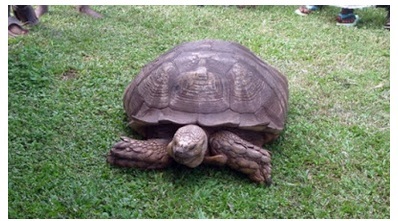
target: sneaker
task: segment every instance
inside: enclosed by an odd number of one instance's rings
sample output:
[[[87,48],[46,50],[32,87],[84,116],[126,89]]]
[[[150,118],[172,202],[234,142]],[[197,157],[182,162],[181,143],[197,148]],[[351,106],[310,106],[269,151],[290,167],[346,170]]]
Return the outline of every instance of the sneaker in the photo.
[[[318,5],[302,5],[304,6],[300,6],[296,11],[295,9],[295,13],[302,16],[306,16],[312,12],[315,11],[319,10],[322,7]]]
[[[336,21],[336,25],[343,26],[351,27],[356,25],[360,19],[359,16],[352,13],[348,14],[341,14],[341,13],[337,16]]]

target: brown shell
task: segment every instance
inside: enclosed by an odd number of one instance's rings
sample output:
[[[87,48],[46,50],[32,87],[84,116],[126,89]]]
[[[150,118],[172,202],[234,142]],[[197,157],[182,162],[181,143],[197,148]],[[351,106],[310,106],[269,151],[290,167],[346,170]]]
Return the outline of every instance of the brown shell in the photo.
[[[179,45],[162,55],[154,61],[145,66],[125,90],[124,99],[124,107],[132,127],[138,129],[142,126],[162,124],[195,124],[207,127],[218,127],[222,126],[240,128],[251,130],[278,133],[283,129],[287,112],[288,94],[288,83],[286,78],[274,68],[267,64],[245,47],[236,43],[217,40],[201,40],[203,41],[190,42]]]

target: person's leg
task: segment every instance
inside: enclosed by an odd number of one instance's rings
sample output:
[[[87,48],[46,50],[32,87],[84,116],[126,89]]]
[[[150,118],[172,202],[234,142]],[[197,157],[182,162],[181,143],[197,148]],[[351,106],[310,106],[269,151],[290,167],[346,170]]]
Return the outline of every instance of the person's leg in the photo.
[[[390,28],[390,11],[388,7],[388,10],[387,19],[384,27],[389,30]]]
[[[15,17],[23,23],[26,24],[33,25],[31,26],[38,24],[39,22],[39,20],[36,15],[31,5],[13,5],[12,8],[13,12]]]
[[[386,29],[390,30],[390,5],[378,5],[375,7],[380,8],[385,8],[385,9],[387,12],[386,21],[384,27]]]
[[[350,26],[355,26],[359,20],[359,18],[358,16],[354,14],[354,9],[342,8],[340,13],[339,14],[336,19],[337,23],[336,23],[337,25]]]

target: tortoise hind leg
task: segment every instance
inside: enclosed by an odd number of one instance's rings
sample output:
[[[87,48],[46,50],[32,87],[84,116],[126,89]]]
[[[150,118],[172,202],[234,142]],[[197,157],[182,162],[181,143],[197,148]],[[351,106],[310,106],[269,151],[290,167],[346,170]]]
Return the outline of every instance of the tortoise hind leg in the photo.
[[[161,139],[139,140],[131,139],[127,137],[121,137],[121,141],[115,144],[110,151],[107,157],[107,162],[113,165],[124,167],[130,167],[146,169],[159,169],[164,168],[170,165],[173,161],[166,151],[166,147],[170,140],[165,139]]]
[[[210,136],[210,156],[205,159],[205,163],[219,165],[227,165],[232,168],[248,175],[250,179],[256,182],[268,185],[272,183],[271,176],[271,154],[270,152],[244,140],[235,134],[229,131],[220,131]]]

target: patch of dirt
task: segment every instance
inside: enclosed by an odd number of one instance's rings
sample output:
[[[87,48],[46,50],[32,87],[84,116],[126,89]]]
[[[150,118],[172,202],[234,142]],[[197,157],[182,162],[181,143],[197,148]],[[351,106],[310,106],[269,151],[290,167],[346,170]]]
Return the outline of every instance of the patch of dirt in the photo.
[[[66,72],[62,73],[61,80],[71,80],[76,78],[78,73],[76,70],[72,69],[68,70]]]

